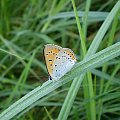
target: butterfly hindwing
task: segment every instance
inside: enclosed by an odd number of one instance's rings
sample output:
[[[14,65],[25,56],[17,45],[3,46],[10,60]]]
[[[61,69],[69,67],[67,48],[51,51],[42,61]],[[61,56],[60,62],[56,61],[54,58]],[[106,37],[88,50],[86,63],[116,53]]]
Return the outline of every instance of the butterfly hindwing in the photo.
[[[60,78],[72,68],[76,61],[75,55],[74,54],[72,50],[65,48],[61,49],[60,51],[56,56],[55,61],[54,59],[53,70],[53,75],[52,73],[53,78],[59,79]]]

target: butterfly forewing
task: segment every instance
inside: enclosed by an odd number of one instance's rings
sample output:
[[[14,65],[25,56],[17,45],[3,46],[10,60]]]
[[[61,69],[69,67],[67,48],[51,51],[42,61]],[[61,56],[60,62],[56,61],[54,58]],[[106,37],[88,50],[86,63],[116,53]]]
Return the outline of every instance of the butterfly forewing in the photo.
[[[44,53],[45,58],[47,69],[49,74],[51,75],[53,70],[53,63],[55,58],[59,51],[60,51],[61,47],[57,46],[58,45],[47,44],[46,46],[45,44]]]

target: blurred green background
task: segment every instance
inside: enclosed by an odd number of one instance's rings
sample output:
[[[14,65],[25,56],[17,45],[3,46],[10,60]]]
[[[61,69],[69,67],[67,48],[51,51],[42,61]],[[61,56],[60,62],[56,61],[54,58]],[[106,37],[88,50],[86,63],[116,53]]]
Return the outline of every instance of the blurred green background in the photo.
[[[81,59],[81,47],[80,40],[77,26],[71,1],[69,0],[11,0],[0,0],[0,110],[1,112],[13,103],[36,87],[48,80],[48,75],[45,64],[43,51],[44,45],[48,44],[55,44],[72,49],[76,55],[78,63]],[[39,101],[32,106],[25,110],[14,118],[20,120],[49,120],[51,115],[53,119],[57,118],[62,105],[67,94],[70,83],[61,87],[50,94],[44,98],[42,103]],[[116,0],[92,0],[91,2],[90,11],[88,15],[88,26],[86,34],[86,44],[87,48],[88,48],[100,27],[110,11],[116,3]],[[110,120],[114,118],[116,120],[120,119],[120,88],[119,84],[115,84],[110,86],[110,93],[108,96],[103,94],[104,101],[103,106],[101,120],[110,119]],[[100,90],[100,80],[105,82],[110,79],[112,75],[118,80],[120,80],[120,65],[117,63],[120,63],[119,57],[110,62],[104,67],[102,67],[93,72],[92,76],[94,85],[94,89],[96,93],[96,98],[99,97]],[[73,120],[77,120],[81,119],[86,120],[85,107],[86,101],[83,96],[83,88],[81,87],[75,101],[71,111],[68,119]],[[110,28],[106,34],[99,48],[101,50],[114,43],[120,40],[120,20],[116,19],[114,24],[115,28],[113,38],[111,42],[107,42],[110,35]],[[83,20],[86,3],[88,1],[82,0],[75,0],[76,5],[82,26],[84,22]],[[27,64],[31,58],[34,50],[37,51],[33,59],[29,65]],[[109,95],[113,95],[109,100],[108,98]],[[106,79],[101,78],[105,74]],[[105,87],[103,86],[103,92]]]

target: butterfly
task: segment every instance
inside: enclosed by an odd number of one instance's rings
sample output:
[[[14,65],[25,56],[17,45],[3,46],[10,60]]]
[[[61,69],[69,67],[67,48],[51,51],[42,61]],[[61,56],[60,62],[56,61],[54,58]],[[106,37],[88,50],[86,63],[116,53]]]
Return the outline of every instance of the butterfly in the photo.
[[[53,80],[51,79],[57,80],[59,79],[67,73],[74,65],[76,61],[76,58],[72,50],[68,48],[63,48],[57,45],[51,44],[47,44],[46,46],[45,44],[44,53],[45,59],[48,72],[50,76],[49,75],[49,80]]]

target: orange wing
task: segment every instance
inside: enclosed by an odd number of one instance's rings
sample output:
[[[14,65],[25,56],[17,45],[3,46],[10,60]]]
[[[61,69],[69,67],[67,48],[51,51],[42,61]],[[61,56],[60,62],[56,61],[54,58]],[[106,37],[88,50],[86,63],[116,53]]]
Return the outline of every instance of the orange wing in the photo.
[[[45,59],[47,68],[49,74],[51,75],[53,70],[53,64],[56,56],[59,52],[61,48],[60,46],[50,44],[46,44],[48,45],[45,45],[44,52]]]

